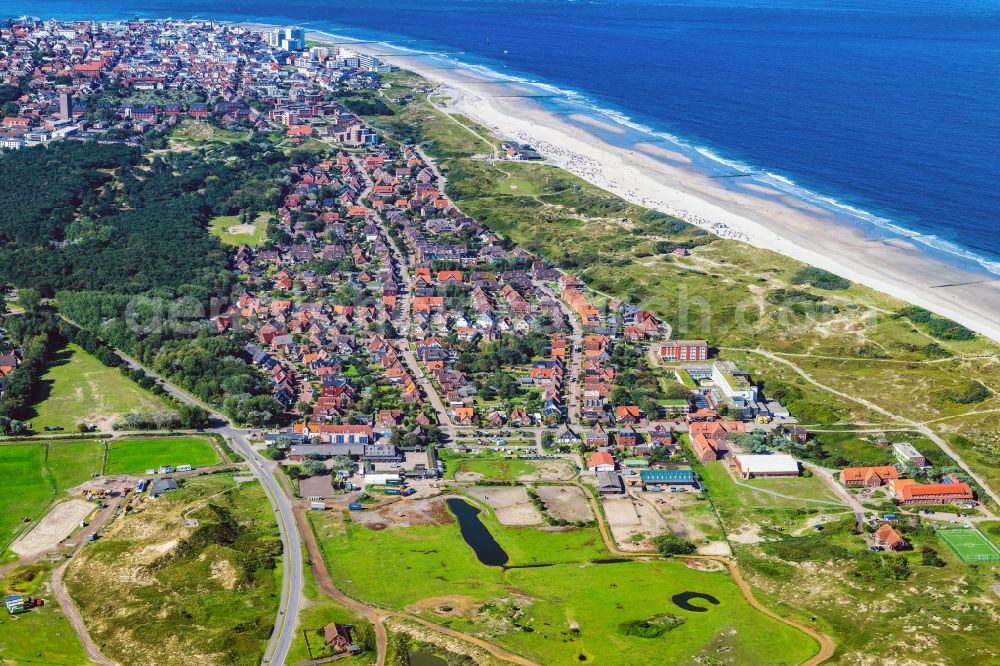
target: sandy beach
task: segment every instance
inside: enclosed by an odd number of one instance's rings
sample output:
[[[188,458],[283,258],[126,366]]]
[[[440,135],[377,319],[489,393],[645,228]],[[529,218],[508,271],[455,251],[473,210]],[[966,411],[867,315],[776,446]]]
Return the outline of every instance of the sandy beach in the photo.
[[[430,67],[419,58],[384,56],[384,50],[378,50],[383,60],[416,72],[439,85],[453,100],[449,108],[493,129],[496,135],[531,144],[550,162],[629,201],[676,216],[725,237],[769,249],[936,312],[1000,342],[1000,281],[988,274],[956,267],[929,255],[921,246],[904,238],[874,238],[830,212],[775,189],[749,183],[740,187],[726,187],[708,176],[678,163],[673,152],[647,145],[633,151],[612,145],[593,133],[547,110],[535,100],[524,97],[472,70]],[[309,33],[310,40],[346,42],[324,33]],[[671,154],[674,165],[654,158],[659,149]],[[350,46],[363,53],[371,45]]]

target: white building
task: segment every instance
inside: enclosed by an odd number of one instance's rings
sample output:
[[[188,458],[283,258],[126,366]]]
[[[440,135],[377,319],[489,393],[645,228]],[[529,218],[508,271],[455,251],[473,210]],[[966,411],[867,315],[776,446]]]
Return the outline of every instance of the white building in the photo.
[[[737,470],[744,479],[748,479],[756,477],[783,477],[798,476],[800,472],[798,462],[791,456],[787,454],[756,455],[744,454],[736,454],[734,458]]]
[[[266,34],[268,43],[273,48],[285,51],[303,51],[305,48],[305,30],[300,27],[279,27]]]
[[[732,406],[741,410],[753,405],[758,399],[757,387],[750,382],[748,374],[737,369],[731,361],[716,361],[712,367],[712,379],[715,386]]]

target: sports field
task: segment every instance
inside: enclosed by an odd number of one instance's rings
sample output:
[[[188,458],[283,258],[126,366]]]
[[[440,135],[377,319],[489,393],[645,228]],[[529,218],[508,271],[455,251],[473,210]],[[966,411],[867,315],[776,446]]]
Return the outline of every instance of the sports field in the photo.
[[[973,528],[958,528],[937,531],[937,535],[965,562],[990,561],[1000,561],[1000,549],[978,530]]]
[[[167,437],[159,438],[113,440],[109,447],[106,474],[143,474],[148,469],[155,469],[164,465],[190,465],[194,467],[201,467],[214,465],[220,462],[219,457],[211,443],[206,437]]]

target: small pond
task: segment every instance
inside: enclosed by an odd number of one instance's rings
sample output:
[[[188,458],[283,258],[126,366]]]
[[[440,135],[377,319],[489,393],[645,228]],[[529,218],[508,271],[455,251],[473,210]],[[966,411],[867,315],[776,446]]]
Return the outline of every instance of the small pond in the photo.
[[[671,601],[676,605],[684,610],[692,612],[705,612],[709,610],[702,605],[692,604],[691,600],[703,600],[708,602],[713,605],[719,605],[719,600],[713,596],[704,593],[694,592],[682,592],[671,597]]]
[[[408,654],[410,666],[447,666],[447,661],[435,655],[430,654],[417,650],[410,650]]]
[[[447,502],[448,507],[454,514],[458,520],[462,536],[468,545],[472,548],[480,562],[488,566],[504,566],[510,558],[480,519],[480,509],[462,499],[450,498]]]

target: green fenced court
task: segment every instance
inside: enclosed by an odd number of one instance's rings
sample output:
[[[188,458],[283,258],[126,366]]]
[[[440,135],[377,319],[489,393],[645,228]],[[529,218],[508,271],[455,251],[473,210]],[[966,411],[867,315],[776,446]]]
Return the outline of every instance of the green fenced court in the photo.
[[[971,528],[939,529],[936,534],[965,562],[1000,561],[1000,549],[977,529]]]

